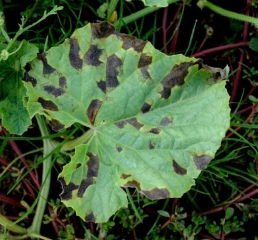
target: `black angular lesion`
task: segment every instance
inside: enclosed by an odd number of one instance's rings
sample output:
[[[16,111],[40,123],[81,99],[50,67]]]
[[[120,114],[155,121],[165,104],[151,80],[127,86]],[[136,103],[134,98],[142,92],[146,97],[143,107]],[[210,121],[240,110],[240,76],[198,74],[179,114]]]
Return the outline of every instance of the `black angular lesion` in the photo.
[[[173,169],[174,168],[175,173],[180,174],[178,175],[183,175],[187,174],[187,170],[181,166],[174,160],[172,162]]]
[[[106,93],[106,81],[101,80],[97,82],[97,87],[104,93]]]
[[[139,192],[141,190],[140,183],[139,182],[135,180],[132,180],[127,182],[122,186],[125,187],[133,187],[137,189]]]
[[[144,113],[149,112],[149,111],[151,107],[151,105],[146,102],[145,101],[141,109],[142,113]]]
[[[87,110],[87,115],[92,125],[94,125],[95,119],[98,112],[102,104],[102,101],[98,100],[99,99],[96,99],[92,100]]]
[[[130,174],[128,174],[122,173],[121,178],[124,179],[128,178],[132,175]]]
[[[49,122],[49,123],[53,130],[57,132],[63,130],[65,126],[66,125],[63,125],[60,121],[53,119],[50,121]]]
[[[128,123],[125,121],[118,121],[120,122],[116,122],[115,125],[119,128],[121,129],[125,127],[124,126]]]
[[[120,146],[116,146],[117,151],[120,152],[122,151],[122,147]]]
[[[77,196],[81,198],[84,194],[87,188],[91,185],[95,183],[95,177],[99,176],[98,175],[99,165],[99,158],[97,155],[93,155],[93,154],[89,152],[87,155],[89,158],[86,164],[87,164],[87,168],[86,179],[83,179],[80,184],[78,189]]]
[[[198,156],[197,155],[193,157],[193,159],[197,169],[199,170],[203,170],[206,169],[209,163],[209,162],[214,158],[208,155],[204,155]]]
[[[44,91],[45,91],[50,94],[56,97],[58,97],[64,94],[65,92],[66,91],[62,88],[58,88],[52,85],[47,85],[45,86],[44,87]]]
[[[146,197],[152,200],[161,199],[169,198],[170,196],[170,195],[169,191],[165,188],[155,188],[149,191],[143,190],[145,191],[141,191]]]
[[[85,218],[85,221],[88,222],[95,222],[96,220],[95,216],[94,216],[93,212],[90,212],[89,214],[88,212]]]
[[[82,198],[83,196],[83,195],[88,187],[94,183],[94,182],[93,178],[88,178],[90,179],[83,179],[80,184],[78,189],[77,196],[77,197]]]
[[[23,76],[22,79],[23,80],[26,82],[30,82],[34,88],[37,84],[37,81],[34,77],[30,76],[28,72],[26,71],[25,71]]]
[[[56,69],[49,65],[47,61],[47,57],[46,59],[47,54],[45,53],[40,53],[42,54],[38,54],[38,59],[40,59],[42,61],[43,65],[43,75],[49,75],[53,73],[53,71],[54,73]]]
[[[152,128],[152,130],[151,128],[149,132],[153,134],[158,134],[162,131],[158,128]]]
[[[172,119],[169,118],[169,117],[165,117],[162,119],[161,120],[159,124],[161,126],[168,126],[172,124]]]
[[[149,144],[149,149],[151,150],[155,149],[155,144],[151,142]]]
[[[59,79],[59,87],[62,88],[66,88],[67,86],[67,81],[65,77],[63,76],[62,75]]]
[[[79,55],[80,49],[78,42],[79,41],[75,38],[70,38],[69,41],[70,46],[69,55],[70,64],[73,65],[71,66],[77,70],[79,70],[81,69],[83,64],[83,60],[81,59]]]
[[[89,160],[87,162],[87,168],[88,166],[87,174],[87,178],[90,178],[97,177],[99,168],[99,157],[97,155],[93,155],[93,154],[89,152],[90,153],[87,153],[88,158],[89,156]]]
[[[142,51],[144,48],[147,42],[145,41],[140,40],[135,37],[124,34],[119,34],[119,37],[122,39],[123,43],[122,48],[126,50],[130,49],[128,48],[132,48],[137,52],[142,52]]]
[[[152,63],[152,56],[148,55],[144,53],[142,53],[139,60],[138,64],[138,68],[142,69],[141,70],[141,72],[144,78],[150,78],[150,75],[148,71],[148,65]]]
[[[79,186],[74,184],[75,183],[70,182],[67,186],[63,177],[60,177],[58,180],[60,181],[63,189],[63,191],[60,195],[61,199],[64,200],[68,200],[72,199],[72,193],[73,191],[78,189]]]
[[[171,93],[171,89],[175,87],[176,86],[182,86],[185,82],[185,77],[187,76],[188,72],[188,68],[196,63],[197,62],[182,62],[184,63],[177,64],[174,66],[167,76],[164,77],[161,82],[163,89],[160,93],[162,98],[167,99],[170,97]]]
[[[93,45],[90,45],[89,49],[84,56],[84,62],[89,65],[91,66],[95,66],[95,67],[99,66],[102,62],[99,59],[99,58],[101,55],[103,51],[104,50],[99,49],[97,45],[91,44]]]
[[[112,34],[115,33],[115,29],[114,26],[107,22],[102,22],[100,23],[95,23],[91,24],[92,30],[92,34],[93,38],[98,38],[98,39],[102,38],[106,38]]]
[[[50,110],[53,111],[58,111],[58,106],[50,100],[46,100],[40,97],[39,97],[38,101],[44,109]]]
[[[122,66],[122,62],[120,58],[114,54],[107,58],[106,71],[106,87],[109,88],[114,88],[118,86],[119,84],[118,78],[117,78],[119,73],[118,68]]]
[[[134,127],[138,130],[142,127],[145,126],[139,122],[138,121],[135,117],[133,118],[131,118],[125,121]]]

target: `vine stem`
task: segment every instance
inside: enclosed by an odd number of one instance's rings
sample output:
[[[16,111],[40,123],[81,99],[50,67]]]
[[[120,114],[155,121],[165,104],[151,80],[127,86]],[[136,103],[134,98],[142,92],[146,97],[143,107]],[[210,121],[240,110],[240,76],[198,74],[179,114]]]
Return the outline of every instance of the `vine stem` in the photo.
[[[258,19],[257,19],[253,17],[241,14],[226,10],[227,9],[222,8],[211,3],[206,0],[201,0],[196,4],[202,9],[203,7],[207,7],[213,11],[223,16],[234,19],[255,24],[256,27],[258,27]]]
[[[120,23],[120,27],[121,27],[130,23],[137,20],[138,19],[144,16],[160,9],[160,7],[147,7],[130,15],[123,18],[121,22],[121,24],[119,20],[117,20],[114,24],[114,26],[117,28]],[[168,5],[178,2],[180,0],[168,0]]]
[[[204,55],[207,54],[219,51],[231,49],[233,48],[244,47],[249,45],[249,42],[247,41],[243,42],[242,42],[231,44],[226,45],[212,48],[201,51],[192,55],[192,57],[199,57]]]
[[[40,196],[36,210],[31,227],[28,230],[30,234],[40,234],[40,230],[42,223],[44,213],[46,206],[49,193],[51,178],[51,173],[50,175],[51,167],[51,162],[52,158],[49,154],[54,148],[54,147],[49,139],[45,138],[44,140],[43,138],[43,158],[46,158],[43,162],[42,181],[42,185],[41,189]],[[44,117],[37,114],[36,118],[42,137],[45,137],[50,135],[49,130],[45,122],[45,121]]]

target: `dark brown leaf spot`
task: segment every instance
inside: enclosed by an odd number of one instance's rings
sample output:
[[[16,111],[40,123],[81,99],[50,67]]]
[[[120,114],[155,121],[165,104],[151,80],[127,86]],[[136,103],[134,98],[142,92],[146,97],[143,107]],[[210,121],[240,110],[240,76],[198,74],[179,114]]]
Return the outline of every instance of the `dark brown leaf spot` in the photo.
[[[152,128],[151,130],[150,128],[150,133],[157,134],[161,133],[160,132],[160,129],[158,128]]]
[[[212,157],[207,155],[204,155],[200,156],[195,156],[193,157],[194,161],[195,164],[198,170],[204,170],[212,159]]]
[[[127,174],[123,173],[121,176],[121,178],[125,179],[131,176],[131,174]]]
[[[97,85],[100,90],[104,93],[106,93],[106,81],[100,80],[101,81],[97,82]]]
[[[122,147],[120,146],[116,146],[117,151],[120,152],[122,151]]]
[[[215,83],[221,80],[229,78],[228,77],[228,75],[229,69],[227,65],[224,69],[211,67],[207,65],[203,64],[202,63],[200,60],[200,65],[204,68],[210,70],[212,73],[212,78]]]
[[[23,80],[27,82],[31,82],[31,83],[34,88],[37,84],[37,80],[33,77],[32,77],[27,73],[29,72],[24,72],[24,74],[22,78],[22,80]]]
[[[107,22],[100,22],[102,23],[92,24],[91,23],[92,29],[92,34],[93,38],[106,38],[115,32],[115,28],[110,24]]]
[[[97,177],[99,168],[99,157],[97,155],[95,156],[91,153],[87,153],[87,156],[89,157],[89,161],[88,159],[87,163],[88,168],[87,173],[87,178],[90,178]]]
[[[95,182],[94,178],[97,177],[98,173],[99,165],[99,160],[98,156],[95,156],[91,153],[87,153],[87,155],[89,158],[89,160],[87,162],[87,172],[86,176],[87,178],[83,180],[82,181],[79,187],[77,195],[79,197],[83,197],[83,195],[88,187],[89,186],[95,183]]]
[[[142,113],[144,113],[149,112],[149,111],[151,107],[151,105],[145,102],[144,103],[141,109]]]
[[[65,92],[65,90],[61,88],[55,88],[57,87],[50,85],[46,85],[48,86],[44,86],[44,91],[45,91],[50,94],[56,97],[58,97],[64,94]]]
[[[123,129],[126,124],[126,121],[118,121],[120,122],[116,122],[115,125],[119,128],[121,129],[122,127]]]
[[[99,66],[102,62],[99,59],[100,55],[101,57],[102,51],[102,50],[97,47],[99,46],[95,45],[91,45],[89,49],[86,53],[84,57],[84,59],[85,63],[91,66],[95,66],[95,67]]]
[[[122,39],[123,43],[122,48],[126,50],[130,48],[132,48],[137,52],[141,52],[145,46],[147,42],[140,40],[135,37],[124,34],[121,34],[118,36]]]
[[[162,126],[167,126],[171,125],[172,121],[170,118],[166,117],[164,117],[161,121],[159,125]]]
[[[83,195],[88,187],[89,186],[93,184],[94,183],[93,178],[88,178],[90,179],[83,179],[80,184],[78,189],[77,196],[78,197],[82,198],[83,196]]]
[[[144,53],[142,53],[139,60],[138,64],[138,68],[140,68],[148,65],[152,63],[152,56],[148,55]]]
[[[58,108],[56,104],[49,100],[44,100],[44,99],[40,97],[38,100],[38,101],[44,109],[47,109],[53,111],[58,111]]]
[[[74,184],[75,183],[70,182],[67,186],[63,177],[60,177],[58,180],[60,181],[63,188],[63,192],[60,195],[61,199],[64,200],[68,200],[72,199],[72,191],[77,190],[79,186]]]
[[[173,163],[172,163],[175,173],[180,174],[178,175],[183,175],[187,174],[187,170],[181,166],[174,160],[173,159]]]
[[[102,104],[102,101],[101,101],[97,99],[93,100],[92,100],[87,110],[87,115],[92,125],[94,124],[96,116]]]
[[[136,118],[132,118],[125,121],[134,127],[138,130],[142,127],[144,126],[144,125],[138,122]]]
[[[161,199],[169,198],[170,196],[169,191],[165,188],[155,188],[150,191],[141,191],[146,197],[152,200]]]
[[[59,78],[59,84],[60,88],[66,88],[67,86],[67,82],[66,78],[62,76],[62,77]]]
[[[155,148],[155,144],[151,142],[149,144],[149,149],[151,150]]]
[[[150,75],[148,71],[148,65],[151,64],[152,60],[152,57],[151,56],[144,53],[142,53],[138,63],[138,68],[141,68],[141,72],[142,72],[144,78],[150,78]]]
[[[76,38],[70,38],[69,40],[70,46],[69,55],[69,59],[72,66],[74,68],[77,70],[80,70],[82,67],[83,62],[79,55],[80,48]]]
[[[162,97],[163,98],[167,99],[170,97],[171,93],[171,89],[176,86],[180,86],[184,84],[184,80],[186,76],[188,73],[188,68],[196,63],[190,62],[186,62],[182,63],[178,64],[180,65],[175,65],[167,76],[162,79],[161,84],[163,85],[163,89],[160,93]]]
[[[43,75],[48,75],[53,73],[53,71],[54,73],[56,69],[51,66],[47,63],[46,54],[47,53],[41,53],[43,54],[38,54],[38,59],[40,59],[43,63]]]
[[[130,181],[127,181],[129,182],[125,183],[124,187],[133,187],[139,190],[140,191],[141,190],[140,185],[140,183],[134,180]]]
[[[49,122],[49,123],[53,130],[57,132],[63,130],[64,129],[64,125],[60,122],[57,120],[54,119]]]
[[[122,62],[120,58],[119,58],[114,54],[107,58],[106,71],[106,87],[110,88],[114,88],[118,86],[119,84],[117,77],[119,73],[118,70],[119,67],[122,66]]]
[[[91,212],[87,214],[85,220],[87,222],[95,222],[96,221],[95,217],[92,212]]]

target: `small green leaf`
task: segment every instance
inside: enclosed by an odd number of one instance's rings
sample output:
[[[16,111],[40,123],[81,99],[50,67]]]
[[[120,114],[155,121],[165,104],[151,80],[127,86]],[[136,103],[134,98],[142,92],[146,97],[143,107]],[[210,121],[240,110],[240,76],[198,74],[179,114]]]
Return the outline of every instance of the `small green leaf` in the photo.
[[[112,25],[104,22],[98,24],[90,24],[75,31],[73,35],[58,47],[54,47],[31,62],[31,70],[27,72],[25,82],[28,98],[27,107],[31,117],[38,113],[45,115],[54,130],[59,131],[77,122],[90,129],[80,140],[85,142],[75,148],[75,153],[70,163],[65,166],[59,177],[63,187],[62,200],[66,206],[72,207],[81,218],[87,221],[106,222],[118,209],[126,207],[128,203],[124,187],[133,187],[152,200],[165,198],[180,197],[194,185],[194,181],[214,156],[229,125],[229,97],[223,80],[227,71],[204,66],[200,60],[179,55],[168,56],[158,51],[148,42],[144,42],[133,37],[116,32]]]
[[[163,210],[159,210],[157,211],[161,216],[170,218],[170,214],[167,212]]]
[[[250,49],[252,49],[254,51],[258,52],[258,38],[256,37],[252,37],[254,38],[251,38],[249,45]]]
[[[225,218],[226,220],[231,218],[234,213],[234,209],[230,207],[229,206],[226,210]]]
[[[249,100],[255,103],[258,103],[258,98],[257,98],[252,95],[250,95],[249,98]]]

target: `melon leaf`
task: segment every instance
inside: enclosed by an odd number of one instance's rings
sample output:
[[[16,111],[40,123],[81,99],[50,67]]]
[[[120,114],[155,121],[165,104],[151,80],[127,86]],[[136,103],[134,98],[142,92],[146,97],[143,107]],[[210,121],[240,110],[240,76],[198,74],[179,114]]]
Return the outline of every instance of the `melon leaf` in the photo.
[[[105,222],[119,209],[128,205],[127,197],[123,187],[133,187],[150,199],[179,198],[194,185],[194,181],[214,156],[229,125],[229,97],[225,87],[226,70],[216,69],[203,65],[201,60],[180,55],[168,56],[158,51],[148,42],[144,42],[133,37],[116,32],[112,25],[103,22],[98,24],[89,24],[75,31],[73,35],[58,47],[54,47],[31,62],[31,69],[27,74],[28,78],[24,83],[27,89],[28,100],[27,107],[31,118],[36,114],[44,114],[54,130],[59,131],[77,122],[89,129],[83,142],[75,148],[75,153],[70,162],[65,166],[59,176],[63,189],[61,197],[66,206],[72,207],[80,217],[86,221]]]

